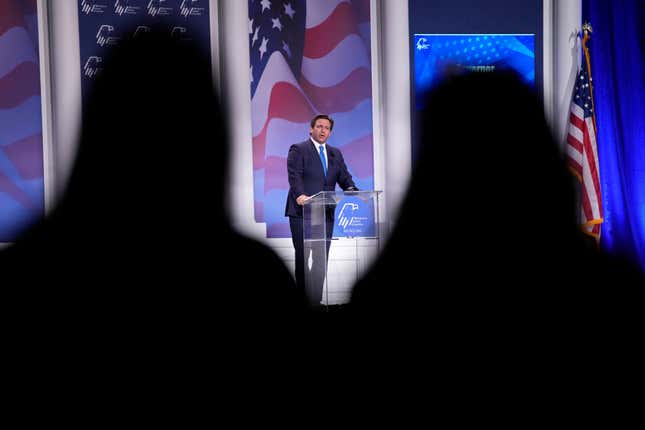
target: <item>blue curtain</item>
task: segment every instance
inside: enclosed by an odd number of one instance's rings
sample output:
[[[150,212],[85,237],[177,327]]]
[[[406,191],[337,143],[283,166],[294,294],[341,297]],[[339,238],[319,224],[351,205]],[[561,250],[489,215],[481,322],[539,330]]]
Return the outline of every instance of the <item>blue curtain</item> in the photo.
[[[591,69],[594,92],[600,172],[605,220],[602,226],[601,247],[612,253],[623,255],[638,263],[645,271],[645,27],[645,0],[582,0],[582,16],[584,21],[589,21],[593,28],[590,45]]]

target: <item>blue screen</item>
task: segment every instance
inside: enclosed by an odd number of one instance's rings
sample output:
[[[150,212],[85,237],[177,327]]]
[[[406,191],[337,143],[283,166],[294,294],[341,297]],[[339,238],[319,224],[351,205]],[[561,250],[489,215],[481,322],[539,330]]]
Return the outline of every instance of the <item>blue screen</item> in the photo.
[[[414,52],[414,80],[417,109],[422,99],[420,95],[433,86],[448,70],[452,73],[462,71],[487,72],[503,70],[513,70],[534,87],[535,83],[535,35],[531,34],[414,34],[413,46]]]

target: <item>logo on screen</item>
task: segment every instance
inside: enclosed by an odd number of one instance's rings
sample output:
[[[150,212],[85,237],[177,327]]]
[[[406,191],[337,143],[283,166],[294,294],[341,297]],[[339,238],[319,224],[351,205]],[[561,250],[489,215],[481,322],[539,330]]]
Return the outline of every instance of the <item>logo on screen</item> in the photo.
[[[132,37],[135,38],[145,33],[151,32],[150,31],[150,27],[143,25],[139,25],[134,32]]]
[[[97,56],[90,56],[85,63],[83,68],[84,72],[84,75],[91,78],[97,75],[103,69],[99,66],[102,62],[102,58]]]
[[[423,38],[419,38],[417,42],[416,47],[417,50],[421,50],[430,49],[430,44],[427,43],[427,39]]]
[[[120,16],[125,15],[123,14],[130,15],[136,15],[140,10],[142,6],[134,6],[131,4],[136,3],[136,0],[116,0],[114,5],[115,13]]]
[[[99,30],[96,34],[97,44],[102,47],[108,45],[114,45],[118,42],[120,38],[110,35],[115,31],[113,26],[105,24],[100,26]]]
[[[199,8],[200,0],[182,0],[180,7],[180,15],[186,18],[190,16],[202,16],[204,12],[205,8],[200,6]]]
[[[163,6],[167,4],[167,0],[150,0],[148,4],[148,14],[152,16],[165,16],[170,15],[172,11],[172,7]]]
[[[105,0],[101,1],[97,0],[82,0],[81,5],[81,11],[87,15],[92,14],[103,14],[107,6]]]
[[[176,26],[172,28],[171,33],[171,37],[172,39],[184,41],[185,40],[192,40],[188,37],[187,32],[187,28],[185,27],[180,26]]]

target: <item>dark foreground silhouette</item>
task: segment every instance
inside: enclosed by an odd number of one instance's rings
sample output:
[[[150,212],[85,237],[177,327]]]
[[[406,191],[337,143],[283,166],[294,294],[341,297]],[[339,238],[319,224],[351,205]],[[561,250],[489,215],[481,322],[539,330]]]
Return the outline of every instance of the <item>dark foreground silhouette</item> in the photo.
[[[167,328],[183,328],[186,336],[209,333],[214,336],[217,321],[233,329],[261,320],[265,323],[302,313],[303,302],[291,275],[277,255],[269,247],[234,232],[226,213],[228,142],[225,119],[213,88],[209,56],[187,42],[177,42],[154,30],[136,39],[123,41],[106,60],[84,108],[78,155],[66,191],[49,216],[0,254],[6,307],[22,314],[26,323],[43,327],[67,327],[81,337],[100,328],[128,340],[137,337],[129,330],[150,329],[150,335],[161,336]]]
[[[400,212],[400,216],[383,253],[366,276],[355,288],[351,307],[353,312],[384,324],[402,324],[413,333],[450,333],[454,330],[470,332],[497,327],[501,332],[540,336],[553,335],[562,340],[567,332],[583,328],[582,334],[591,335],[600,327],[631,326],[627,319],[642,323],[644,277],[634,265],[601,252],[581,234],[576,222],[576,201],[572,178],[545,121],[541,104],[533,92],[511,74],[469,74],[450,78],[428,95],[420,120],[422,147],[414,169],[408,194]]]

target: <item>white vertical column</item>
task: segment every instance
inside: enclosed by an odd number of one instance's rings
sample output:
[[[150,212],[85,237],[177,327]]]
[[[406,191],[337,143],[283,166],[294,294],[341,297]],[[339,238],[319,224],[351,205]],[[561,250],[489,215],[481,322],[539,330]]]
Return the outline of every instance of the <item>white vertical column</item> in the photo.
[[[37,10],[38,34],[41,98],[42,124],[43,160],[45,210],[47,214],[52,209],[56,195],[56,179],[55,175],[52,117],[51,76],[51,63],[50,48],[48,4],[45,0],[37,0]]]
[[[221,76],[220,42],[219,31],[220,27],[219,10],[220,12],[219,4],[219,0],[209,0],[209,13],[210,35],[211,56],[213,77],[216,90],[221,96],[221,87],[220,74]]]
[[[574,84],[577,66],[579,62],[578,39],[575,32],[580,31],[582,15],[581,0],[554,1],[553,37],[554,49],[554,82],[553,87],[554,95],[553,99],[554,107],[554,134],[560,145],[565,144],[571,96]]]
[[[382,76],[382,69],[383,65],[382,54],[382,31],[381,24],[383,17],[382,18],[381,2],[378,0],[370,0],[370,26],[371,50],[372,105],[373,143],[374,190],[384,190],[386,182],[386,161],[384,145],[383,125],[384,117],[383,113]],[[380,222],[385,222],[387,214],[385,203],[385,198],[379,199],[379,212],[381,216]]]
[[[544,113],[547,121],[552,130],[554,130],[555,124],[555,114],[554,110],[555,106],[553,85],[554,77],[554,39],[553,41],[554,0],[543,0],[543,29],[542,33],[543,41],[543,89]]]
[[[77,2],[68,1],[64,2],[56,1],[48,1],[49,21],[49,41],[51,49],[50,63],[51,69],[51,93],[52,125],[51,144],[53,151],[54,195],[59,196],[65,187],[76,156],[81,120],[81,84]]]
[[[382,73],[381,77],[382,87],[382,132],[384,137],[385,183],[386,215],[389,222],[395,222],[399,207],[406,194],[411,172],[411,115],[409,53],[409,34],[408,1],[381,1],[381,19]]]
[[[241,232],[258,239],[264,239],[266,235],[266,225],[256,223],[254,219],[253,174],[250,87],[250,58],[248,44],[248,1],[232,0],[220,0],[220,36],[221,76],[222,90],[227,106],[230,122],[229,126],[231,155],[229,191],[228,201],[232,220],[236,228]]]

